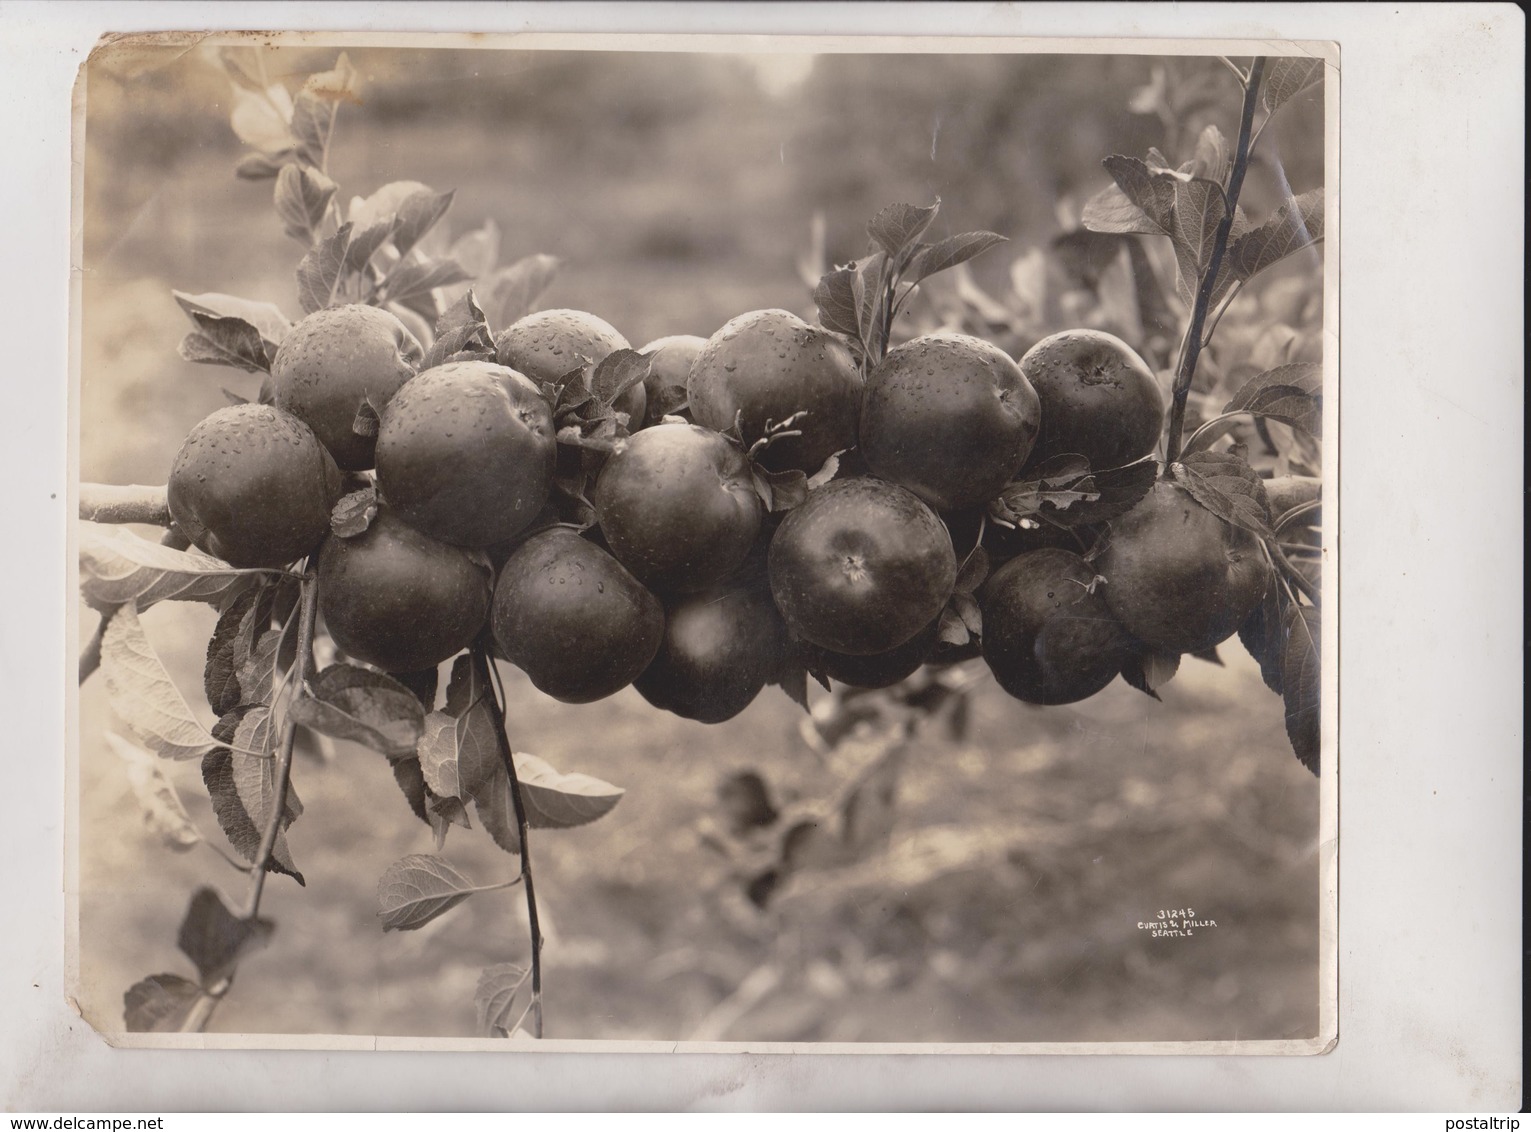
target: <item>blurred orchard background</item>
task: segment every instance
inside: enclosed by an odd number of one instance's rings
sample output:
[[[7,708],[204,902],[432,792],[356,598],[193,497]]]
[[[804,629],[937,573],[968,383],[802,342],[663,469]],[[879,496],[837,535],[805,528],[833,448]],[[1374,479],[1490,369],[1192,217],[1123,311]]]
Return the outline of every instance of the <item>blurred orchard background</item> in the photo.
[[[700,725],[654,710],[631,689],[589,707],[556,704],[507,667],[513,743],[566,771],[581,770],[627,788],[621,804],[597,824],[535,836],[549,1038],[978,1042],[1283,1039],[1316,1033],[1320,990],[1318,784],[1290,753],[1280,704],[1236,639],[1221,646],[1222,668],[1189,657],[1159,703],[1119,682],[1081,705],[1033,709],[980,682],[963,736],[933,726],[916,741],[899,782],[891,843],[854,868],[800,874],[759,909],[704,835],[728,822],[718,787],[741,770],[759,773],[777,805],[825,796],[836,784],[799,731],[804,714],[774,687],[728,724]],[[987,228],[1011,240],[973,263],[971,283],[996,300],[1042,294],[1060,330],[1093,280],[1064,240],[1085,200],[1108,183],[1101,158],[1160,146],[1175,163],[1203,120],[1236,133],[1237,88],[1216,60],[1054,55],[761,55],[463,50],[351,50],[363,101],[341,107],[329,167],[343,202],[404,178],[457,193],[445,223],[454,237],[493,222],[501,264],[538,251],[560,257],[558,277],[539,305],[592,310],[638,345],[665,334],[708,334],[742,311],[779,306],[813,317],[808,278],[865,252],[865,220],[889,202],[943,203],[932,237]],[[169,293],[219,291],[272,302],[299,317],[293,270],[301,253],[271,209],[271,183],[236,180],[229,83],[210,48],[167,47],[119,55],[90,68],[86,98],[79,473],[84,481],[163,483],[183,435],[232,391],[254,397],[254,376],[180,361],[175,346],[190,327]],[[273,877],[262,911],[279,925],[269,949],[247,961],[209,1028],[222,1032],[472,1036],[474,983],[484,966],[527,958],[519,890],[479,896],[417,933],[382,933],[376,917],[376,879],[392,860],[432,849],[431,832],[411,814],[381,755],[339,742],[293,769],[306,811],[287,836],[308,888]],[[123,765],[101,738],[114,725],[98,676],[81,690],[79,811],[80,1010],[98,1029],[121,1029],[122,991],[151,972],[191,973],[174,940],[190,892],[207,882],[237,896],[244,881],[205,846],[174,855],[145,829]],[[1277,116],[1242,199],[1261,216],[1285,193],[1322,184],[1322,104],[1307,98]],[[145,627],[178,685],[211,723],[199,686],[213,609],[168,601],[145,614]],[[453,830],[444,854],[478,883],[510,878],[516,866],[479,831]],[[335,62],[335,48],[266,50],[269,76],[297,84]],[[205,836],[223,845],[194,763],[165,765]],[[1217,924],[1187,938],[1152,938],[1138,923],[1184,907]],[[1273,271],[1273,285],[1318,292],[1309,264]]]

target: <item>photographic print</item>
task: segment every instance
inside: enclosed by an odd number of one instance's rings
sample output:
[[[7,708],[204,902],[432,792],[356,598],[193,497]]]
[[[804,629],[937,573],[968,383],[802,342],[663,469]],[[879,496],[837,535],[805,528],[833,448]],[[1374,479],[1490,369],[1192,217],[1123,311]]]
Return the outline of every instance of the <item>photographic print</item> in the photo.
[[[1335,194],[1337,50],[1313,43],[177,34],[103,40],[76,90],[77,713],[72,741],[70,993],[84,1018],[113,1044],[533,1048],[1321,1053],[1335,1041],[1335,646],[1324,603],[1334,601],[1338,271],[1325,232]]]

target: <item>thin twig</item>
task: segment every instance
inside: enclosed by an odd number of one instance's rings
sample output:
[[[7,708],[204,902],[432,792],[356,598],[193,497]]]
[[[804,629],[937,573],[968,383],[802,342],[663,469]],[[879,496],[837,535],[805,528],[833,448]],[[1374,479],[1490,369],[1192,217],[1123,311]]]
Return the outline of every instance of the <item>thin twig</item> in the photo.
[[[1166,447],[1166,463],[1175,463],[1179,458],[1186,405],[1202,345],[1202,331],[1207,317],[1212,292],[1224,259],[1248,162],[1251,128],[1265,62],[1262,56],[1253,61],[1244,97],[1237,148],[1226,196],[1225,214],[1215,230],[1211,257],[1197,289],[1173,388],[1173,401]]]
[[[1225,56],[1219,56],[1218,59],[1222,63],[1232,72],[1239,82],[1242,87],[1247,87],[1249,80],[1249,76],[1229,58]]]
[[[496,709],[499,725],[496,729],[496,739],[508,777],[517,824],[521,864],[521,875],[525,889],[531,952],[530,964],[532,993],[533,1036],[540,1039],[543,1035],[543,1015],[541,997],[541,938],[529,844],[529,826],[522,792],[506,730],[507,722],[507,707],[503,696],[495,691]],[[486,687],[494,688],[495,680],[487,642],[482,640],[474,644],[471,652],[473,663]]]

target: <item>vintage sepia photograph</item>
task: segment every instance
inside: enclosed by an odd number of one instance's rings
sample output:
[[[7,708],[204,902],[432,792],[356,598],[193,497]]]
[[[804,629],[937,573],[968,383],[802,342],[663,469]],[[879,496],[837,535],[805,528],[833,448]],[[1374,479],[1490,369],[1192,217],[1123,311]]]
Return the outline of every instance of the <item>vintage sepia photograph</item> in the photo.
[[[1336,531],[1339,270],[1325,231],[1337,199],[1338,50],[1319,42],[380,36],[218,34],[115,37],[97,45],[77,82],[74,334],[78,698],[71,736],[68,991],[82,1018],[113,1045],[694,1049],[1322,1054],[1336,1041]]]

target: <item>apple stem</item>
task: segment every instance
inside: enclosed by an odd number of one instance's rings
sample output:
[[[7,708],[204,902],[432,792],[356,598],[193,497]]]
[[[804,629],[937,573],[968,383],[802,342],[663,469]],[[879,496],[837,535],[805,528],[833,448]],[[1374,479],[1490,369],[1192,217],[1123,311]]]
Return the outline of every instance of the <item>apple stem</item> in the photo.
[[[508,775],[520,846],[521,878],[525,890],[530,943],[531,1000],[529,1006],[533,1024],[533,1036],[540,1039],[543,1035],[543,1013],[541,995],[541,951],[543,941],[540,930],[529,844],[529,827],[523,795],[506,729],[507,707],[502,688],[498,687],[497,677],[487,643],[481,639],[471,649],[472,661],[481,679],[493,698],[498,722],[495,732],[501,758]]]
[[[1215,230],[1211,256],[1195,295],[1189,324],[1183,342],[1173,388],[1173,399],[1166,448],[1166,464],[1172,464],[1179,460],[1187,400],[1203,344],[1203,330],[1208,316],[1212,293],[1224,259],[1237,209],[1238,199],[1249,163],[1249,151],[1253,118],[1259,99],[1262,74],[1266,61],[1262,56],[1253,59],[1245,88],[1237,147],[1225,196],[1225,213]]]

